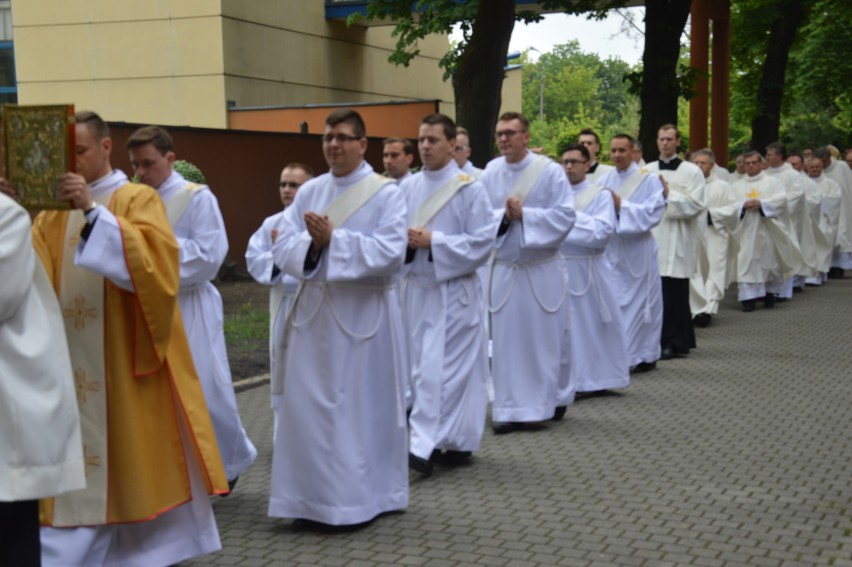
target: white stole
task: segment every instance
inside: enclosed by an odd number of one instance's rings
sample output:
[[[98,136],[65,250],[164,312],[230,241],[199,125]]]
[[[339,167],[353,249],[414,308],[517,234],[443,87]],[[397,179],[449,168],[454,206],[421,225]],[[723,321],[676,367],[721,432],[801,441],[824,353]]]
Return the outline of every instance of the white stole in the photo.
[[[435,217],[447,204],[456,194],[460,189],[474,181],[472,177],[463,173],[457,175],[436,190],[423,201],[414,213],[410,227],[415,228],[423,227]]]
[[[621,199],[628,200],[643,181],[648,172],[643,169],[639,169],[632,174],[617,190],[617,192]]]
[[[365,204],[382,188],[393,180],[377,174],[368,174],[340,194],[327,206],[322,215],[327,216],[333,228],[341,227],[347,219]]]
[[[173,228],[185,211],[196,191],[203,186],[188,181],[185,186],[177,190],[168,200],[164,202],[165,207],[169,224]]]
[[[537,181],[546,168],[548,164],[552,162],[548,157],[540,155],[535,155],[530,165],[525,168],[514,184],[509,194],[509,198],[517,198],[523,204]]]
[[[86,219],[81,211],[75,210],[69,213],[63,246],[59,300],[65,322],[65,327],[73,371],[79,410],[87,488],[55,497],[54,526],[62,527],[105,524],[107,519],[108,475],[107,396],[105,359],[104,278],[99,274],[74,265],[75,254]],[[111,193],[93,199],[100,205],[108,205]]]
[[[587,208],[602,189],[602,188],[597,185],[592,183],[584,189],[575,194],[575,211],[582,212]]]

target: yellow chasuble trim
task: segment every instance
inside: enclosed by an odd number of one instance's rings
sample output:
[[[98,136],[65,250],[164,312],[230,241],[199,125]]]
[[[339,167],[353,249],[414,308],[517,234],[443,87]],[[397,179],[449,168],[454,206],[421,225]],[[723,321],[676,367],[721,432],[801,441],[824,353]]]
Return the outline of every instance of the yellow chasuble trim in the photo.
[[[100,500],[89,501],[71,493],[52,499],[41,501],[41,524],[62,527],[144,521],[151,519],[192,499],[186,453],[195,453],[209,494],[222,493],[228,489],[212,425],[192,360],[177,303],[179,280],[178,246],[170,229],[162,201],[152,188],[128,183],[112,193],[108,207],[119,224],[124,246],[124,259],[132,280],[133,294],[73,264],[75,235],[81,226],[68,211],[44,211],[33,221],[33,242],[60,298],[71,297],[71,305],[61,305],[80,314],[88,329],[91,319],[86,317],[89,295],[101,294],[102,344],[89,347],[104,369],[106,410],[97,428],[105,434],[106,452],[99,454],[99,445],[84,434],[90,484],[94,469],[106,470],[106,492],[105,509]],[[74,304],[72,282],[78,271],[100,280],[100,289],[85,293],[86,304]],[[86,367],[86,378],[77,382],[82,407],[91,403],[93,378]],[[78,499],[68,506],[75,516],[71,519],[66,516],[64,498]],[[65,321],[69,336],[72,332],[76,319],[70,315]],[[188,445],[185,449],[180,432],[181,423],[186,428]]]

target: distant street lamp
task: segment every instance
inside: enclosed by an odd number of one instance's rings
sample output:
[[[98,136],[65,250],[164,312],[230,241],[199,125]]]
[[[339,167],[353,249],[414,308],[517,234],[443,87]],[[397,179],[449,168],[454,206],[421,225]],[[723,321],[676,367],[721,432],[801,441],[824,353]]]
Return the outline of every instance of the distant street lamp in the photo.
[[[539,92],[539,122],[543,122],[543,113],[544,91],[544,73],[540,68],[538,72],[539,76],[540,87]],[[541,51],[534,47],[531,47],[527,50],[536,52],[543,56],[543,54]]]

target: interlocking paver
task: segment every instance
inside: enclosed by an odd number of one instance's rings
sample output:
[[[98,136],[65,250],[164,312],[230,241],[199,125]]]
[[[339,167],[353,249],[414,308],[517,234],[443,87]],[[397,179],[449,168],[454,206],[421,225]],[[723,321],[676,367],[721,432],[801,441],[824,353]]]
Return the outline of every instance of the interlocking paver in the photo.
[[[564,422],[546,424],[543,431],[494,437],[488,429],[472,465],[453,469],[438,466],[432,478],[411,477],[409,509],[404,513],[387,515],[356,532],[320,533],[295,529],[288,520],[267,518],[272,431],[268,384],[237,393],[245,428],[259,449],[259,458],[231,496],[214,502],[224,550],[183,565],[311,566],[318,565],[521,565],[525,566],[684,565],[852,565],[852,420],[848,419],[852,391],[852,277],[809,289],[771,311],[740,312],[732,290],[709,328],[697,330],[698,348],[689,357],[660,363],[657,372],[634,376],[632,386],[621,393],[583,400],[570,407]]]

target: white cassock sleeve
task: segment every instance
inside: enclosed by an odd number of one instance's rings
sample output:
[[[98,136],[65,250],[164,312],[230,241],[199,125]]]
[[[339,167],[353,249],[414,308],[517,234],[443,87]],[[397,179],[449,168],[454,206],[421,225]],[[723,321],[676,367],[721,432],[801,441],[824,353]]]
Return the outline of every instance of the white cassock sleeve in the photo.
[[[99,205],[95,222],[90,233],[86,239],[81,238],[75,256],[75,264],[81,267],[97,273],[110,280],[119,287],[132,293],[134,290],[130,274],[126,264],[123,239],[119,222],[116,216],[104,206]]]
[[[553,163],[548,165],[529,195],[536,199],[528,199],[523,207],[521,247],[526,248],[558,248],[574,224],[576,214],[574,204],[574,196],[568,184],[567,179],[560,166]],[[533,195],[537,191],[545,193],[545,195]]]
[[[272,277],[274,267],[272,231],[278,229],[279,238],[283,232],[282,228],[275,222],[282,220],[283,212],[265,219],[261,227],[250,237],[245,255],[247,270],[258,283],[266,285],[273,285],[281,281],[281,275]]]
[[[26,210],[5,195],[0,194],[0,272],[4,281],[0,288],[0,325],[14,315],[32,287],[35,257],[31,242],[31,222]]]
[[[682,180],[687,182],[683,192],[670,190],[668,195],[665,214],[668,219],[688,219],[696,216],[706,209],[705,180],[700,171],[691,171],[687,174],[682,176]]]
[[[661,181],[656,176],[649,174],[629,200],[622,199],[620,209],[618,229],[619,234],[641,234],[650,230],[660,222],[665,211],[665,201],[663,195],[663,189]]]
[[[565,241],[575,245],[598,249],[605,247],[615,232],[616,218],[612,194],[607,190],[601,190],[599,193],[583,212],[577,212],[576,221]]]
[[[180,281],[181,287],[207,282],[215,279],[228,251],[228,242],[223,219],[216,198],[209,189],[201,189],[196,192],[186,210],[177,223],[175,232],[180,252]],[[177,226],[190,227],[189,235],[177,228]],[[189,225],[185,224],[189,215]]]
[[[462,220],[463,231],[456,234],[447,234],[438,230],[432,231],[431,252],[437,282],[445,281],[472,273],[486,262],[493,248],[499,221],[495,220],[490,201],[482,184],[475,182],[460,190],[454,199],[461,199],[463,203],[461,209],[465,215]]]

